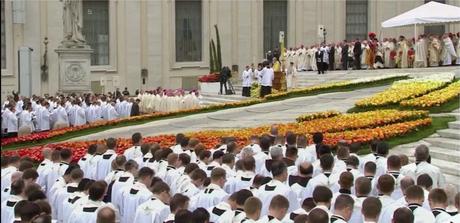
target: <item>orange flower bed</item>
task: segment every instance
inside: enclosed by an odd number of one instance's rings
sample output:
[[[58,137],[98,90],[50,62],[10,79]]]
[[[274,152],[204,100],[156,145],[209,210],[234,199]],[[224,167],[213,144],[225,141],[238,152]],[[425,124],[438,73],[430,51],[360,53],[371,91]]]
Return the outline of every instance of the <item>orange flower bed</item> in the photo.
[[[428,117],[411,121],[407,121],[399,123],[386,125],[374,128],[366,128],[330,133],[324,130],[324,143],[330,145],[335,145],[338,141],[343,140],[350,142],[368,142],[374,139],[387,139],[392,137],[404,135],[420,127],[430,125],[432,119]],[[246,129],[243,131],[239,130],[225,131],[201,131],[188,134],[187,135],[198,139],[210,150],[220,143],[221,137],[228,136],[232,136],[236,138],[237,144],[241,146],[248,144],[248,140],[251,135],[259,135],[268,132],[268,128],[264,127]],[[88,146],[95,143],[102,143],[104,140],[91,141],[69,142],[46,145],[47,147],[54,148],[70,148],[73,152],[73,160],[77,161],[85,154]],[[2,151],[2,155],[10,155],[17,154],[22,157],[27,156],[37,161],[41,161],[43,158],[41,152],[45,146],[36,146],[36,147],[7,151]],[[173,145],[175,141],[174,135],[160,135],[143,138],[145,143],[151,143],[155,142],[164,147],[168,147]],[[118,139],[118,149],[117,153],[121,154],[132,145],[129,138]],[[280,125],[280,133],[282,134],[289,129],[301,134],[306,134],[310,136],[312,130],[299,128],[295,130],[287,128],[289,124]],[[292,123],[289,125],[298,125]]]

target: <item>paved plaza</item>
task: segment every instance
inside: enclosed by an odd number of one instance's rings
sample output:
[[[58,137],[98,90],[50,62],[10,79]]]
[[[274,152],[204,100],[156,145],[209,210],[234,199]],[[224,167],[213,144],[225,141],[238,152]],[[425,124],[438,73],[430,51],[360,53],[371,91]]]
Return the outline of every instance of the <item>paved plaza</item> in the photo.
[[[117,128],[89,135],[71,139],[73,141],[103,139],[109,137],[116,137],[129,138],[134,132],[140,132],[145,136],[150,136],[162,134],[171,134],[201,130],[218,129],[229,129],[251,127],[275,123],[294,122],[295,118],[302,114],[330,110],[336,110],[344,112],[353,107],[355,102],[360,99],[379,92],[387,88],[389,86],[382,86],[356,90],[349,92],[341,92],[294,98],[285,100],[254,105],[246,107],[230,109],[178,118],[156,121],[140,125]],[[314,72],[303,72],[299,73],[299,84],[302,86],[309,86],[317,84],[341,80],[348,80],[392,73],[409,73],[413,76],[422,76],[438,72],[451,71],[460,76],[460,67],[442,67],[440,68],[410,69],[376,70],[344,71],[336,71],[330,72],[324,75],[318,75]]]

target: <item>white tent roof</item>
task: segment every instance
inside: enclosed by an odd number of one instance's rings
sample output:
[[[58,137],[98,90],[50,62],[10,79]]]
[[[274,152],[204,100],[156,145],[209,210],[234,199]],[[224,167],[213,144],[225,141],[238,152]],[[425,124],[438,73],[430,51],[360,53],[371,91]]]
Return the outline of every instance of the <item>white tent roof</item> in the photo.
[[[432,1],[425,4],[392,18],[381,23],[381,26],[385,28],[391,27],[395,27],[411,25],[420,24],[434,24],[439,23],[460,22],[460,7],[449,5]]]

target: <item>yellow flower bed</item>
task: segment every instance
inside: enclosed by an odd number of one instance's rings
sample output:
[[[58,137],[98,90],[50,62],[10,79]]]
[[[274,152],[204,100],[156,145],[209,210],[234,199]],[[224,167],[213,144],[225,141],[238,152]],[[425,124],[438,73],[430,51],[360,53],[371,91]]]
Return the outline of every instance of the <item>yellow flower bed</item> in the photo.
[[[446,84],[446,82],[440,81],[414,81],[412,82],[402,82],[394,83],[391,87],[386,90],[382,92],[378,93],[371,97],[362,99],[356,102],[355,105],[359,107],[376,106],[381,106],[385,105],[398,103],[403,100],[408,99],[414,98],[428,93],[434,90],[444,87]]]
[[[454,98],[459,96],[460,94],[460,81],[457,81],[442,89],[434,91],[425,95],[412,99],[400,101],[400,105],[404,106],[415,107],[430,107],[439,106]]]
[[[388,110],[376,110],[378,111],[373,111],[357,113],[343,114],[328,118],[321,118],[299,123],[284,123],[278,125],[280,135],[281,134],[285,134],[285,132],[290,131],[300,134],[311,134],[317,132],[337,132],[357,129],[366,128],[372,128],[386,125],[396,123],[421,119],[428,117],[428,111],[410,111]],[[271,125],[265,125],[259,127],[239,129],[215,131],[205,131],[204,135],[211,137],[216,137],[224,135],[231,135],[237,137],[247,137],[253,135],[258,135],[269,132]],[[201,131],[199,134],[203,134]]]
[[[296,120],[297,122],[301,122],[310,121],[316,119],[333,117],[341,114],[342,113],[334,110],[329,110],[331,111],[319,112],[313,113],[299,116]]]

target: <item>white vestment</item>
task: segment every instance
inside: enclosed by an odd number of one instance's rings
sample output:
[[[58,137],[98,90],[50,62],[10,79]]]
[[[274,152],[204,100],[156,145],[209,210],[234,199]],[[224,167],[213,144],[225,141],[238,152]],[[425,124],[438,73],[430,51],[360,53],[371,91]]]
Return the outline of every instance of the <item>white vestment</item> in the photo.
[[[299,208],[299,203],[296,195],[288,185],[275,179],[273,179],[273,180],[266,184],[261,186],[258,190],[257,195],[253,195],[260,199],[262,203],[262,206],[261,215],[266,215],[268,212],[268,208],[270,203],[272,199],[275,195],[280,194],[284,195],[289,201],[290,205],[289,206],[289,212],[291,212]]]
[[[228,211],[232,211],[230,204],[225,201],[223,201],[219,203],[218,204],[208,208],[207,209],[210,215],[210,222],[219,222],[222,216],[223,218],[224,213]]]
[[[414,67],[427,67],[427,44],[425,43],[425,39],[419,39],[415,45],[415,54]]]
[[[208,208],[214,206],[223,201],[227,199],[228,195],[224,190],[217,185],[211,183],[211,184],[198,194],[195,197],[191,198],[190,207],[191,211],[199,207]]]
[[[123,155],[127,157],[125,158],[128,160],[132,159],[134,160],[138,158],[138,157],[142,157],[143,155],[140,149],[140,146],[134,146],[125,150]]]
[[[77,105],[74,112],[75,112],[75,116],[74,114],[75,119],[74,126],[80,126],[86,124],[86,117],[85,110],[81,107]]]
[[[56,192],[54,196],[55,196],[54,202],[51,205],[56,215],[59,222],[62,222],[64,218],[64,212],[63,205],[68,199],[71,196],[77,191],[78,183],[69,183],[63,188],[59,188]]]
[[[7,123],[7,132],[10,133],[17,133],[18,131],[18,119],[15,113],[10,112],[9,114],[8,112]]]
[[[443,39],[443,46],[442,55],[443,65],[450,65],[452,64],[452,60],[455,60],[457,57],[454,46],[451,39],[448,37],[447,37]]]
[[[164,204],[162,201],[157,198],[154,197],[141,204],[136,208],[134,220],[133,222],[146,223],[153,223],[157,222],[161,223],[164,222],[170,213],[170,209],[168,205]]]
[[[96,171],[96,175],[95,180],[101,180],[105,179],[106,175],[111,171],[112,167],[112,162],[116,157],[117,155],[115,151],[110,149],[108,149],[103,155],[102,153],[102,158],[98,161]]]
[[[118,212],[110,203],[108,204],[102,201],[98,201],[88,200],[85,203],[80,206],[76,207],[74,211],[70,215],[68,223],[96,223],[97,216],[97,212],[104,207],[109,207],[115,210],[116,215],[118,216],[117,212]]]
[[[15,206],[19,201],[24,200],[22,197],[15,195],[11,195],[8,199],[1,204],[1,222],[13,222],[14,218],[15,218],[14,209]]]
[[[427,174],[432,178],[433,182],[433,188],[442,188],[445,186],[446,182],[445,176],[444,176],[439,168],[427,162],[424,161],[417,164],[413,163],[403,166],[400,171],[401,173],[402,174],[406,176],[410,176],[415,180],[421,175],[426,173]]]
[[[29,128],[30,130],[30,132],[32,132],[36,129],[35,128],[33,121],[33,114],[30,112],[26,110],[25,110],[23,111],[22,111],[19,117],[19,129],[25,128]]]
[[[338,191],[338,189],[336,186],[339,176],[334,173],[320,173],[320,174],[312,178],[309,182],[305,191],[305,192],[302,197],[302,200],[309,197],[312,197],[314,189],[318,186],[325,186],[331,189],[332,192],[334,193]]]
[[[153,194],[144,184],[137,182],[132,185],[133,186],[122,188],[119,199],[120,203],[118,205],[120,211],[121,221],[127,223],[133,220],[136,214],[136,209],[138,206],[152,198]]]
[[[38,110],[37,121],[39,127],[39,131],[45,131],[50,130],[50,114],[49,110],[45,107],[41,107],[39,111]]]
[[[111,201],[117,208],[121,202],[121,201],[118,200],[122,197],[121,194],[122,190],[124,187],[132,185],[134,181],[134,176],[129,172],[123,172],[119,177],[114,183],[112,187]]]

